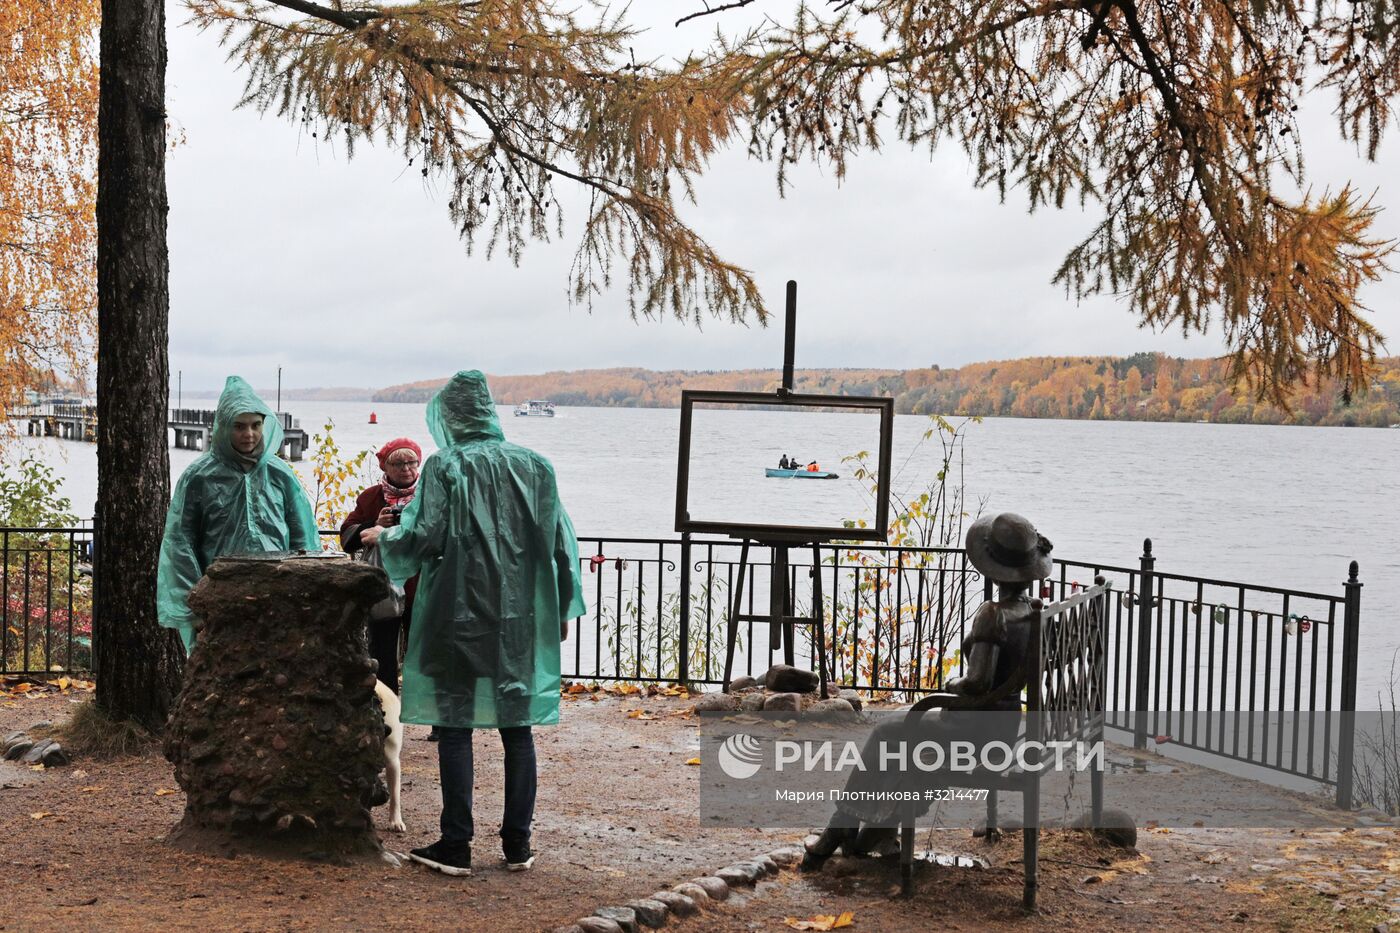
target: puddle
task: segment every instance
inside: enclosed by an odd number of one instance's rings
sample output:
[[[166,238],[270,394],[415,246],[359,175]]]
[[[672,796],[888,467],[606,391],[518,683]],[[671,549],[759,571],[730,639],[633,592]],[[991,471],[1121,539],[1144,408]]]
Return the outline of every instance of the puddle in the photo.
[[[926,851],[917,853],[914,857],[915,861],[951,868],[976,869],[985,869],[989,867],[989,863],[986,859],[976,856]]]

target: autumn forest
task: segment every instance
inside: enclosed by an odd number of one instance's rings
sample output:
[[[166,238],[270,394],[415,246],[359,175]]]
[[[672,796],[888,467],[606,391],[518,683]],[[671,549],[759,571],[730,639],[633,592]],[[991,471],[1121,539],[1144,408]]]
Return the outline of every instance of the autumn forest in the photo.
[[[959,368],[798,370],[795,380],[799,392],[853,395],[894,395],[900,413],[1082,419],[1367,426],[1384,427],[1400,423],[1400,357],[1381,358],[1365,392],[1347,399],[1340,385],[1330,379],[1312,380],[1295,388],[1285,407],[1258,400],[1245,386],[1232,381],[1228,359],[1180,359],[1158,353],[1140,353],[1127,357],[1040,357],[970,364]],[[515,404],[530,398],[547,398],[561,405],[617,407],[678,407],[682,388],[769,392],[778,386],[781,374],[773,370],[690,372],[617,368],[491,377],[492,390],[500,404]],[[445,381],[430,380],[385,388],[374,395],[375,402],[425,402]]]

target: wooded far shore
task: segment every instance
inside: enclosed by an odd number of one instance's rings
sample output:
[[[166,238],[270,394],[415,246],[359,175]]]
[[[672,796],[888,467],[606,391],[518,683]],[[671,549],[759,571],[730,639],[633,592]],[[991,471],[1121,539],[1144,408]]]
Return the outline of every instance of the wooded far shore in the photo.
[[[1041,357],[977,363],[956,368],[882,369],[805,369],[796,371],[797,391],[826,394],[894,396],[899,413],[1082,419],[1372,426],[1385,428],[1400,423],[1400,356],[1381,359],[1366,391],[1347,400],[1335,381],[1310,379],[1293,393],[1288,410],[1257,399],[1247,386],[1232,383],[1227,359],[1181,359],[1158,353],[1140,353],[1125,357]],[[681,389],[771,391],[780,384],[781,372],[771,369],[720,371],[654,371],[641,368],[614,368],[489,377],[497,402],[512,405],[530,399],[548,399],[560,406],[679,408]],[[282,399],[423,403],[447,381],[444,377],[377,389],[283,389]]]

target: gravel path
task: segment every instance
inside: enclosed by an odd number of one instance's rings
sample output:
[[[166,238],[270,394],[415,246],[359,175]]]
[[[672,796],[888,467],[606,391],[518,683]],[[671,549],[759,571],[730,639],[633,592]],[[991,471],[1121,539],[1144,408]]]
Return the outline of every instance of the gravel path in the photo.
[[[167,847],[161,840],[180,818],[184,803],[165,760],[152,756],[38,771],[0,762],[0,869],[4,876],[0,930],[98,929],[247,930],[542,930],[568,923],[602,905],[619,904],[797,840],[793,831],[703,830],[696,811],[699,769],[685,763],[699,753],[695,724],[682,697],[584,693],[566,700],[562,725],[536,731],[542,774],[534,845],[541,854],[532,872],[509,875],[500,864],[494,832],[501,805],[500,744],[485,735],[478,742],[476,875],[449,879],[416,866],[339,866],[190,856]],[[921,842],[939,851],[978,854],[991,863],[985,870],[921,866],[914,899],[893,899],[898,872],[888,861],[834,859],[820,876],[803,876],[789,869],[697,917],[668,925],[678,931],[790,930],[793,922],[851,912],[853,931],[999,928],[1092,931],[1126,928],[1196,929],[1228,923],[1229,929],[1370,930],[1387,920],[1400,933],[1400,829],[1360,826],[1333,830],[1146,830],[1135,855],[1095,847],[1078,833],[1045,834],[1040,916],[1020,916],[1020,837],[1012,832],[991,848],[956,831],[920,832]],[[387,846],[400,851],[435,840],[439,797],[435,753],[422,727],[408,727],[404,755],[405,836],[381,832]],[[0,734],[63,717],[88,695],[73,691],[0,701]],[[1261,786],[1241,783],[1239,793],[1257,798]],[[1187,767],[1171,780],[1203,780]]]

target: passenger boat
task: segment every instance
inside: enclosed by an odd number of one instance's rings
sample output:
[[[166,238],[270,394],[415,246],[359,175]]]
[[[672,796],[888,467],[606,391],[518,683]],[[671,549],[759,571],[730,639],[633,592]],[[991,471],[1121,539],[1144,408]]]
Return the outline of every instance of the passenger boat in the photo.
[[[809,471],[804,468],[798,469],[766,468],[765,475],[769,478],[797,478],[820,479],[835,479],[840,477],[837,473],[828,471]]]
[[[514,415],[518,417],[534,416],[539,417],[555,417],[555,411],[553,403],[547,400],[531,400],[521,403],[514,409]]]

